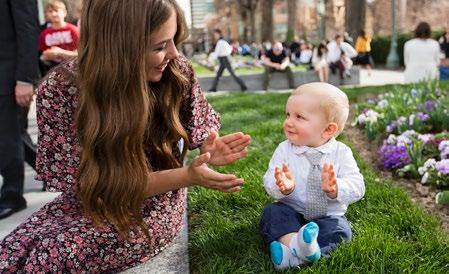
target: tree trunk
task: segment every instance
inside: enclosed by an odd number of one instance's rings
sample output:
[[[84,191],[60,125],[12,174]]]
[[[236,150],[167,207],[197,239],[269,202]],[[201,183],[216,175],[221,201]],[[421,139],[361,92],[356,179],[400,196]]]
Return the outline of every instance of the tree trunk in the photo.
[[[296,30],[295,31],[296,21],[296,16],[297,4],[297,0],[289,0],[287,1],[288,17],[288,24],[286,38],[287,41],[293,41],[294,39],[295,34]]]
[[[349,35],[355,39],[356,39],[358,35],[360,30],[365,28],[366,0],[345,0],[345,28]]]
[[[262,15],[263,21],[261,30],[261,34],[262,42],[267,41],[273,41],[273,10],[274,0],[262,0]]]

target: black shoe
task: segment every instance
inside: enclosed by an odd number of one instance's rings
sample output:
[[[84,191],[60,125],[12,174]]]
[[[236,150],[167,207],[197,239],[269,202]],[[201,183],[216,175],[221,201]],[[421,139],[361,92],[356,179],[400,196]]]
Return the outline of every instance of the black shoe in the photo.
[[[23,197],[18,195],[15,193],[4,193],[0,199],[0,219],[3,219],[8,217],[15,213],[20,211],[26,208],[27,206],[26,201]]]
[[[248,90],[247,86],[243,86],[242,88],[241,86],[241,91],[244,92]]]
[[[208,92],[216,92],[218,90],[214,89],[209,89]]]

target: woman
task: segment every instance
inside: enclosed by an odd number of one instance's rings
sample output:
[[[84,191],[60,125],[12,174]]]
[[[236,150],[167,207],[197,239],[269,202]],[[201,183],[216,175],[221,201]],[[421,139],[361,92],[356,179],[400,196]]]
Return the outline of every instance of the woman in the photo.
[[[314,69],[317,72],[320,82],[328,82],[329,80],[329,65],[327,61],[327,47],[324,43],[320,43],[318,47],[314,49],[313,53],[312,62]]]
[[[368,75],[371,75],[371,55],[370,57],[371,48],[370,44],[371,42],[371,38],[367,36],[366,32],[363,30],[361,30],[356,42],[355,48],[358,54],[357,55],[356,60],[356,64],[360,65],[368,70]]]
[[[47,182],[49,190],[62,191],[61,195],[33,215],[0,243],[0,273],[28,272],[33,273],[79,273],[118,272],[150,259],[174,239],[180,230],[185,209],[185,187],[198,185],[226,192],[238,191],[244,181],[231,174],[221,174],[210,169],[207,164],[225,165],[246,156],[250,137],[241,133],[234,133],[220,138],[215,131],[219,129],[219,116],[206,101],[189,62],[178,54],[176,47],[186,36],[186,27],[182,13],[174,0],[84,0],[81,21],[81,35],[78,60],[65,63],[51,72],[38,88],[38,124],[40,132],[37,165],[37,179]],[[193,149],[198,147],[201,153],[189,166],[182,167],[187,148]]]
[[[438,79],[438,67],[440,60],[440,48],[438,42],[430,38],[431,36],[431,30],[429,24],[425,22],[420,22],[415,30],[415,38],[406,42],[404,46],[404,63],[406,67],[404,75],[405,81],[406,83],[410,83],[434,79]]]

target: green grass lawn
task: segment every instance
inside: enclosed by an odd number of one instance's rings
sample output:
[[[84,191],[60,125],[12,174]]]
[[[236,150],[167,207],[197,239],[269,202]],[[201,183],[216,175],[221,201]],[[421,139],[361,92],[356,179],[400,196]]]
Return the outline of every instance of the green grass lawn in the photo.
[[[264,191],[262,178],[275,147],[285,139],[281,127],[284,116],[284,105],[289,94],[238,94],[233,94],[208,97],[210,102],[222,117],[221,135],[237,131],[242,131],[252,136],[249,156],[229,166],[218,168],[221,172],[235,173],[245,179],[245,185],[239,193],[227,194],[197,187],[189,189],[189,250],[192,273],[275,273],[266,248],[259,233],[259,221],[263,206],[272,200]],[[380,178],[370,163],[366,162],[355,152],[355,156],[365,178],[366,194],[362,200],[350,206],[347,215],[353,226],[354,240],[350,243],[342,244],[332,255],[330,259],[323,259],[311,266],[301,268],[301,273],[449,273],[449,236],[439,228],[438,220],[413,204],[404,190],[397,187],[391,182]],[[345,89],[353,100],[370,89]],[[340,140],[351,146],[351,142],[342,136]],[[293,269],[287,273],[296,273],[300,269]]]

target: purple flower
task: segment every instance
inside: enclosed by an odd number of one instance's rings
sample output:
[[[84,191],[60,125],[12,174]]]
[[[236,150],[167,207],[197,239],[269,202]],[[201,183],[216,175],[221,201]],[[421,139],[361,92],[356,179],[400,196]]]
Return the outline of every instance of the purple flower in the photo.
[[[384,143],[379,150],[379,161],[382,165],[384,169],[397,169],[402,167],[411,162],[411,161],[408,155],[406,147],[402,146],[391,145],[387,144],[384,140]]]
[[[396,121],[392,121],[388,126],[387,124],[386,131],[388,133],[392,133],[397,127],[397,123]]]
[[[441,174],[448,175],[449,173],[449,159],[445,159],[436,163],[435,167],[437,171],[441,173]]]
[[[435,106],[435,102],[431,100],[429,100],[425,102],[425,109],[428,111],[432,110]]]
[[[440,153],[441,159],[448,159],[449,157],[449,140],[444,140],[439,143],[439,148],[438,146]]]
[[[371,109],[367,108],[364,108],[362,112],[362,113],[366,113]]]
[[[411,95],[412,97],[416,97],[418,92],[416,89],[412,89],[411,91]]]
[[[416,115],[420,121],[427,121],[430,117],[429,115],[423,112],[418,112]]]

